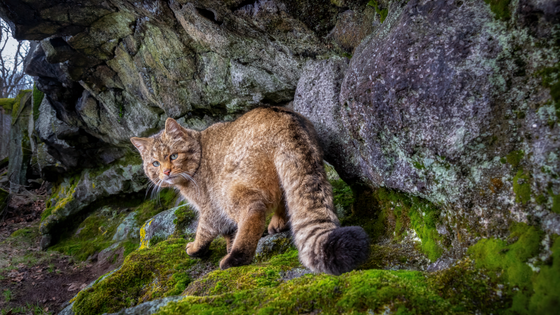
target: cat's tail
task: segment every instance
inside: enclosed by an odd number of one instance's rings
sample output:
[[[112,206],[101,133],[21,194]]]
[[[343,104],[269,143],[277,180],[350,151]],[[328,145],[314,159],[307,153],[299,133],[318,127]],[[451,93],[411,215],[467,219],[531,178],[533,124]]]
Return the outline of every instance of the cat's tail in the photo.
[[[296,123],[288,129],[287,134],[293,141],[282,141],[275,157],[275,162],[279,175],[280,181],[284,191],[294,242],[299,251],[299,257],[302,264],[315,272],[321,272],[336,275],[352,270],[367,258],[369,253],[369,237],[360,226],[340,227],[339,222],[334,212],[332,188],[328,180],[324,169],[321,150],[316,140],[315,133],[311,124],[304,118],[296,114],[291,119]]]

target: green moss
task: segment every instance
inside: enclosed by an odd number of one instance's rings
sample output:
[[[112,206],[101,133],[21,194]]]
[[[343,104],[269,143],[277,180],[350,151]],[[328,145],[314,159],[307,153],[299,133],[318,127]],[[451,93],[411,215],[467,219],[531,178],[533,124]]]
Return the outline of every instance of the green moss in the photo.
[[[486,3],[490,5],[490,7],[491,11],[495,14],[495,18],[503,20],[506,20],[510,18],[509,3],[510,5],[511,0],[484,0]]]
[[[511,304],[511,293],[500,290],[500,285],[496,279],[492,279],[484,269],[475,268],[473,261],[467,258],[448,268],[428,275],[428,282],[430,289],[434,290],[439,296],[449,301],[452,306],[450,310],[451,313],[486,314],[499,314]]]
[[[423,162],[414,161],[413,164],[413,165],[416,169],[423,170],[421,169],[426,169],[423,163]]]
[[[298,252],[293,248],[285,253],[280,255],[274,256],[269,262],[265,262],[223,270],[217,270],[210,273],[201,279],[191,283],[185,292],[186,295],[195,295],[199,296],[216,295],[243,290],[251,290],[264,287],[274,287],[279,285],[281,281],[281,273],[293,268],[301,266],[298,259]]]
[[[25,94],[26,94],[32,91],[30,90],[24,90],[20,91],[14,100],[11,113],[12,117],[12,124],[16,121],[18,113],[20,110],[20,106],[24,105],[22,103],[21,105],[21,100]]]
[[[33,89],[33,116],[34,120],[37,120],[39,116],[39,107],[43,99],[44,95],[44,93],[39,90],[38,89],[35,83],[34,82]]]
[[[136,239],[128,239],[124,241],[122,245],[124,249],[124,251],[123,256],[125,257],[137,249],[138,249],[139,245],[139,241]]]
[[[37,241],[40,236],[41,236],[39,231],[38,228],[34,227],[27,227],[29,228],[25,228],[19,229],[15,231],[9,236],[8,241],[12,242],[13,241],[14,241],[21,244],[25,244],[28,246],[30,246]]]
[[[159,243],[150,249],[134,251],[127,256],[121,268],[104,280],[99,282],[92,287],[79,293],[75,301],[73,309],[77,315],[86,314],[98,314],[117,311],[123,308],[133,306],[144,301],[148,301],[156,298],[180,294],[191,280],[187,273],[188,270],[197,260],[189,258],[184,249],[188,241],[181,239],[170,239]]]
[[[520,150],[518,151],[513,151],[508,154],[505,159],[506,159],[507,163],[509,163],[513,168],[517,168],[519,165],[524,156],[524,151]]]
[[[533,301],[545,300],[560,302],[560,266],[560,245],[557,239],[554,244],[552,264],[540,266],[540,273],[535,273],[527,263],[532,258],[538,256],[544,233],[539,228],[522,223],[513,223],[510,229],[511,233],[507,240],[493,239],[483,239],[467,250],[468,254],[476,261],[476,267],[489,270],[493,280],[504,282],[509,285],[508,289],[512,299],[510,310],[518,314],[535,314],[529,310],[541,308],[542,305],[533,304]],[[547,291],[537,290],[537,286],[541,288],[547,288]],[[548,291],[549,287],[556,291]]]
[[[513,179],[513,189],[516,196],[516,202],[524,204],[530,201],[531,189],[529,181],[529,176],[521,170],[519,170],[516,175]]]
[[[338,215],[344,215],[352,212],[352,206],[355,200],[351,187],[344,182],[344,181],[340,179],[338,180],[331,180],[330,182],[332,186],[333,190],[333,202],[336,209],[337,209]]]
[[[80,179],[79,174],[70,178],[66,181],[57,185],[57,186],[53,188],[53,192],[50,197],[46,204],[47,208],[41,213],[41,221],[43,221],[49,216],[64,208],[66,205],[74,199],[73,195],[76,189]],[[54,204],[51,203],[54,202]]]
[[[425,314],[442,312],[447,314],[450,304],[429,289],[426,279],[422,273],[413,271],[400,271],[368,270],[350,272],[337,277],[323,274],[317,275],[306,275],[302,277],[270,286],[257,287],[253,289],[243,289],[206,297],[199,297],[189,296],[178,302],[170,304],[160,309],[158,314],[295,314],[301,313],[348,314],[379,313],[385,312],[389,309],[396,313]],[[272,278],[272,271],[270,275],[265,273],[264,277]]]
[[[11,113],[14,103],[15,99],[13,98],[1,98],[0,101],[0,107],[2,107],[7,113]]]
[[[541,76],[542,81],[542,86],[550,89],[550,94],[555,106],[557,119],[560,118],[560,61],[553,66],[545,68],[540,70],[536,72],[536,75]]]
[[[181,204],[174,213],[176,217],[173,222],[174,223],[176,227],[176,231],[180,232],[181,231],[189,225],[196,219],[197,215],[195,211],[188,205],[184,204]]]
[[[442,243],[443,239],[437,231],[436,225],[439,221],[440,210],[433,204],[428,201],[418,197],[408,195],[384,188],[380,188],[374,194],[381,211],[385,214],[379,218],[394,222],[393,225],[389,226],[388,232],[394,235],[397,239],[405,235],[407,228],[412,228],[417,234],[421,241],[420,249],[432,261],[437,260],[443,252]]]
[[[380,6],[376,0],[370,0],[367,5],[373,7],[375,10],[378,15],[379,13],[380,18],[380,22],[383,23],[388,14],[388,8],[382,9],[381,10]]]
[[[121,220],[122,216],[113,217],[112,213],[101,209],[95,213],[88,216],[76,229],[68,231],[61,236],[61,241],[51,247],[51,250],[58,251],[74,257],[78,260],[85,260],[90,256],[108,247],[112,244],[112,238]]]
[[[154,237],[150,238],[149,243],[149,247],[155,246],[158,243],[165,240],[165,238],[157,236],[152,236]]]
[[[538,274],[533,274],[533,287],[534,293],[529,300],[529,314],[557,314],[560,304],[560,237],[557,237],[551,248],[552,253],[552,260],[547,264],[540,266],[540,270]]]
[[[257,254],[255,257],[255,261],[260,262],[268,260],[272,257],[281,254],[285,253],[291,250],[296,250],[290,238],[278,238],[280,239],[273,240],[269,250],[265,252]]]

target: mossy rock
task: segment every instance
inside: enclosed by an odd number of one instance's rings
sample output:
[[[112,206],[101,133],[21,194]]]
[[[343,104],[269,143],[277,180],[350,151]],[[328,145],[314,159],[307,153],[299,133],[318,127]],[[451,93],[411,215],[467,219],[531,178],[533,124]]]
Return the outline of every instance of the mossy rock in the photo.
[[[125,216],[124,214],[117,214],[117,210],[109,207],[104,207],[90,215],[74,230],[69,230],[61,236],[61,240],[49,249],[64,253],[73,256],[77,259],[82,261],[95,254],[107,248],[113,244],[112,240],[118,226]]]
[[[344,226],[355,225],[362,226],[374,241],[389,238],[398,241],[405,239],[412,232],[420,239],[419,248],[433,263],[446,251],[446,241],[443,236],[438,233],[437,226],[440,222],[440,208],[424,199],[385,188],[380,188],[374,191],[359,189],[355,189],[358,196],[353,207],[352,215],[340,221]]]
[[[12,120],[12,124],[14,124],[18,116],[23,109],[23,104],[21,104],[22,100],[26,95],[27,94],[31,92],[31,90],[21,90],[18,94],[13,100],[13,105],[11,110]]]
[[[15,99],[13,98],[1,98],[0,101],[0,107],[2,107],[7,113],[11,113],[12,111]]]
[[[438,295],[435,290],[431,290],[424,274],[420,272],[406,271],[367,270],[350,272],[339,276],[309,274],[286,282],[277,282],[273,285],[257,286],[253,289],[242,289],[225,292],[218,290],[221,294],[201,297],[197,296],[189,296],[177,302],[173,302],[160,309],[157,314],[295,314],[303,313],[344,314],[358,314],[387,312],[391,311],[403,314],[412,314],[447,313],[452,309],[452,304]],[[256,280],[274,279],[273,272],[265,273]]]
[[[189,270],[202,260],[190,258],[186,253],[185,248],[187,240],[177,238],[163,241],[147,249],[139,249],[127,256],[121,268],[105,279],[95,284],[90,288],[79,293],[75,300],[73,309],[76,314],[98,314],[118,311],[123,308],[130,307],[148,301],[163,297],[178,295],[184,291],[187,286],[192,280],[189,274]],[[206,260],[216,267],[219,260],[225,253],[225,242],[217,240],[211,245],[212,255]]]
[[[496,238],[483,239],[469,249],[468,254],[475,260],[477,268],[483,268],[489,270],[492,279],[507,284],[510,291],[503,290],[513,296],[509,310],[516,314],[552,314],[556,313],[560,304],[560,236],[546,236],[539,228],[522,223],[515,223],[510,227],[511,233],[507,240],[495,239]],[[543,245],[550,248],[543,254],[541,250]]]

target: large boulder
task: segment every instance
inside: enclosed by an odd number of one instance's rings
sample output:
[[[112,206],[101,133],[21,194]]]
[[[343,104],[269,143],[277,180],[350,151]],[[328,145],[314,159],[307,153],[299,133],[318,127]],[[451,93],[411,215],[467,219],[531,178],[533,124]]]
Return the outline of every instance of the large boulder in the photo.
[[[504,7],[479,1],[409,1],[405,3],[392,2],[386,19],[381,28],[361,43],[347,67],[343,60],[328,60],[308,63],[299,82],[293,108],[309,117],[318,129],[326,151],[326,157],[347,182],[374,187],[385,187],[425,198],[440,208],[436,225],[441,237],[450,238],[458,251],[481,235],[507,235],[509,223],[513,221],[530,222],[551,233],[560,234],[560,186],[558,157],[560,152],[558,117],[558,70],[559,50],[553,36],[559,18],[556,1],[523,1]]]

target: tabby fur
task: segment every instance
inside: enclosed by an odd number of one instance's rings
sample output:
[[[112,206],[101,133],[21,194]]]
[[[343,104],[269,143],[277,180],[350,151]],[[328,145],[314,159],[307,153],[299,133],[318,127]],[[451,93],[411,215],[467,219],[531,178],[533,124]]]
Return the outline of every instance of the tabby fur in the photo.
[[[159,187],[175,187],[200,214],[195,240],[186,246],[187,255],[199,257],[205,254],[212,240],[222,234],[227,240],[228,253],[220,262],[221,269],[248,264],[253,260],[257,244],[264,232],[267,213],[274,212],[267,231],[272,234],[291,229],[294,242],[299,251],[299,256],[301,263],[313,271],[337,275],[352,270],[368,256],[369,238],[361,227],[341,227],[334,212],[332,188],[324,170],[322,152],[317,140],[317,135],[311,123],[301,115],[281,107],[256,108],[232,122],[217,123],[200,132],[184,128],[171,118],[167,118],[164,131],[149,138],[130,138],[143,157],[145,174]]]

